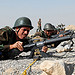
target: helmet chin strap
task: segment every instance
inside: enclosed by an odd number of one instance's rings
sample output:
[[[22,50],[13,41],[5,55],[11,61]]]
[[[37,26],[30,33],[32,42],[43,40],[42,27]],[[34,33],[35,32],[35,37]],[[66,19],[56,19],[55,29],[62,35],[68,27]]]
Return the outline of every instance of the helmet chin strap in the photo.
[[[18,33],[20,29],[20,27],[18,31],[15,29],[15,30],[17,33],[17,37],[20,39],[18,35]]]

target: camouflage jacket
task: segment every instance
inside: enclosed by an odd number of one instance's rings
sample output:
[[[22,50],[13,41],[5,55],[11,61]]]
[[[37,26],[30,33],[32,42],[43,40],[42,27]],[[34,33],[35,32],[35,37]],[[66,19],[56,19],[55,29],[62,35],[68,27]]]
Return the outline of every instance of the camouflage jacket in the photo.
[[[14,30],[7,26],[4,28],[0,29],[0,51],[5,52],[9,51],[9,46],[10,44],[14,44],[17,40],[16,39],[16,35]],[[20,41],[24,42],[24,45],[29,43],[27,39],[23,40],[20,40]],[[19,40],[18,40],[18,41],[19,41]]]

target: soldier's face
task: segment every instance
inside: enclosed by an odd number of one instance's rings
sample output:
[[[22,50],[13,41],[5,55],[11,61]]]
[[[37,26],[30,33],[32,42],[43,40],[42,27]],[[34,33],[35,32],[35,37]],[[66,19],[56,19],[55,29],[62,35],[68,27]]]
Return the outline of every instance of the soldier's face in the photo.
[[[45,32],[47,36],[51,36],[54,31],[52,30],[44,30],[44,32]]]
[[[26,38],[30,31],[30,28],[28,27],[22,27],[19,29],[19,28],[15,29],[18,31],[19,30],[18,35],[19,38],[22,39]]]

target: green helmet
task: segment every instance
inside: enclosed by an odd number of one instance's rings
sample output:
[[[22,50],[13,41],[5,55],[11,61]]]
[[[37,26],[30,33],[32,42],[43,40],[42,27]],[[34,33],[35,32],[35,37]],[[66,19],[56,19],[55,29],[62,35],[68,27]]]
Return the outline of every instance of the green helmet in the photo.
[[[56,29],[52,24],[48,23],[47,22],[44,26],[43,30],[56,30]]]
[[[17,19],[15,23],[13,28],[20,27],[30,27],[30,29],[33,29],[33,27],[29,18],[25,17],[21,17]]]

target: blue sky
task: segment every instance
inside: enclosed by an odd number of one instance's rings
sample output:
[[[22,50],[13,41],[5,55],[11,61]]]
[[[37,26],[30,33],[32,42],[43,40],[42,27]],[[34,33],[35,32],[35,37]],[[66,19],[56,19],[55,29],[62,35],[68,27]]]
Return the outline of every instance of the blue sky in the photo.
[[[23,16],[23,17],[27,17],[31,19],[32,23],[32,24],[34,27],[34,29],[29,33],[34,33],[37,28],[37,22],[40,17],[42,20],[42,29],[44,25],[44,24],[48,22],[56,26],[58,25],[56,24],[60,24],[62,23],[66,25],[66,26],[69,25],[75,25],[75,19],[74,21],[75,17],[75,0],[0,0],[0,28],[5,26],[7,25],[11,27],[13,27],[16,19]]]

